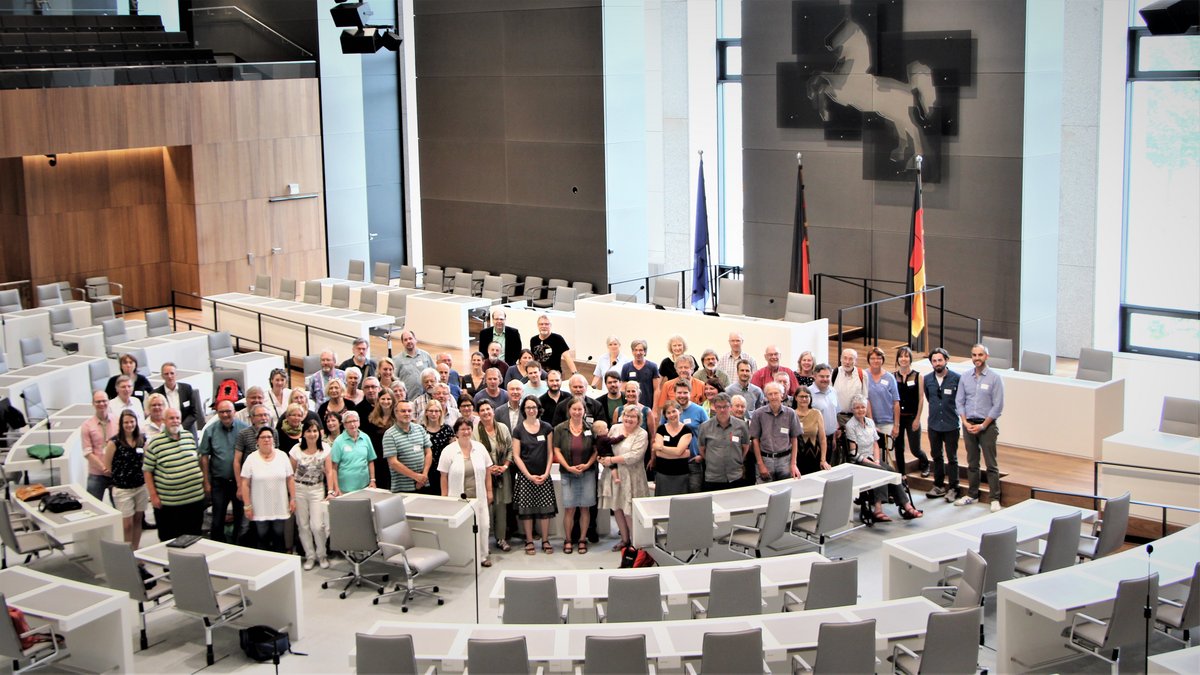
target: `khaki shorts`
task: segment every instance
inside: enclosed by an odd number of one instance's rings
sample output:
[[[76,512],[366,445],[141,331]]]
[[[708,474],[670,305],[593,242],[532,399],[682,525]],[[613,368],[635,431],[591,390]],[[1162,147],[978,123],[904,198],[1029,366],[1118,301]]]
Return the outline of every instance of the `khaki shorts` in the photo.
[[[128,489],[113,487],[112,492],[115,507],[119,510],[123,517],[131,517],[148,509],[149,504],[148,491],[144,485],[136,488]]]

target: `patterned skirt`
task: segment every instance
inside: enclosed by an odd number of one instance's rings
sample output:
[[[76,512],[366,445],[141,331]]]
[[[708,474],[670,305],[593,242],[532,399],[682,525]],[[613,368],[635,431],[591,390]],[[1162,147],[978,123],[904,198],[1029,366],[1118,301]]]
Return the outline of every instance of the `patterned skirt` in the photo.
[[[537,486],[522,473],[518,472],[515,477],[513,489],[513,501],[519,518],[526,519],[553,517],[558,513],[553,484],[553,480],[548,480]]]

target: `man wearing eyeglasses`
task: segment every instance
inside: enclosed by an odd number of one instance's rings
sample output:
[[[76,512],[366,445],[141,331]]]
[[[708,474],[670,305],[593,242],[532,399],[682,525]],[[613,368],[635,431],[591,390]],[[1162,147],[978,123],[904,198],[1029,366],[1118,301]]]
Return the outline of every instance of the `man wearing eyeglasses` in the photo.
[[[940,347],[933,350],[929,357],[933,371],[923,377],[923,390],[928,412],[927,428],[934,468],[934,486],[926,495],[931,498],[942,497],[951,502],[958,498],[958,489],[959,474],[957,454],[960,432],[960,425],[956,402],[960,375],[947,367],[949,355],[945,349]],[[947,474],[946,467],[947,462],[950,468]]]

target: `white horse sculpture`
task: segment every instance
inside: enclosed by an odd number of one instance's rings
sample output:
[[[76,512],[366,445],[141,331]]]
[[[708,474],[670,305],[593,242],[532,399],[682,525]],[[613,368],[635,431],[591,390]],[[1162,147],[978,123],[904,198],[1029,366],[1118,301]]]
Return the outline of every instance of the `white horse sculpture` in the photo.
[[[865,112],[874,111],[888,122],[896,132],[899,142],[889,156],[896,162],[906,161],[912,167],[914,156],[926,154],[923,132],[914,119],[911,109],[915,106],[920,116],[926,116],[930,107],[937,101],[931,69],[920,61],[910,62],[907,67],[909,83],[867,73],[870,62],[870,49],[867,37],[859,25],[849,19],[844,19],[826,39],[826,48],[839,55],[834,70],[814,75],[808,83],[808,97],[816,103],[821,118],[827,122],[830,116],[828,105],[829,100]]]

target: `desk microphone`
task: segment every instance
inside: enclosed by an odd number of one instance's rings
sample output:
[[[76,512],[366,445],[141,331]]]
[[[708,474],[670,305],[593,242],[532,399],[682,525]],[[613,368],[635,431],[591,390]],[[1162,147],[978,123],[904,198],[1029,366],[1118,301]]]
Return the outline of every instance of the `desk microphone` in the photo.
[[[479,569],[481,562],[478,558],[478,538],[479,530],[476,511],[473,506],[471,509],[472,517],[472,533],[475,540],[472,547],[474,551],[472,555],[475,580],[474,586],[475,590],[475,602],[476,624],[480,622],[479,581]],[[469,503],[468,495],[463,491],[459,496],[462,501]]]
[[[1143,666],[1143,672],[1148,672],[1149,646],[1152,633],[1152,627],[1153,623],[1152,618],[1155,599],[1151,597],[1151,587],[1148,578],[1147,580],[1147,592],[1145,604],[1143,610],[1146,625],[1144,661]],[[1152,572],[1151,556],[1154,550],[1153,544],[1147,544],[1146,548],[1147,556],[1147,577],[1149,577]]]

